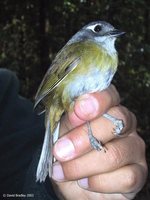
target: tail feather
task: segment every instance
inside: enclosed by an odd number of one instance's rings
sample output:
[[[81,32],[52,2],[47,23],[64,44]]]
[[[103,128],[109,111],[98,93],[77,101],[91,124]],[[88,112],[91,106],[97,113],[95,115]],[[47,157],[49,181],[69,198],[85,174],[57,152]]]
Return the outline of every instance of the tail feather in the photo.
[[[49,168],[52,168],[52,134],[50,132],[50,124],[49,120],[47,120],[46,129],[43,145],[41,154],[37,169],[36,176],[36,181],[40,181],[41,182],[45,181],[46,178],[49,172]]]
[[[53,157],[52,150],[53,144],[57,141],[59,136],[59,132],[60,122],[58,124],[53,134],[51,134],[50,129],[50,124],[49,120],[47,120],[45,136],[44,141],[40,158],[37,169],[36,176],[36,181],[44,182],[48,174],[50,178],[52,175],[52,171]],[[54,160],[55,162],[55,157]]]

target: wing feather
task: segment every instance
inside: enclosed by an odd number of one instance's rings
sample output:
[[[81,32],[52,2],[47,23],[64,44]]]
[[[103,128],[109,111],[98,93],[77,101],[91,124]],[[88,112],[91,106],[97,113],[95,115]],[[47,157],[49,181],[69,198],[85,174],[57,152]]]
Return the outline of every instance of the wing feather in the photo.
[[[42,81],[35,97],[35,107],[41,102],[44,97],[45,97],[61,83],[67,76],[67,75],[77,67],[80,61],[80,57],[72,52],[69,51],[70,47],[68,46],[66,47],[64,47],[57,55],[51,66],[44,77],[43,81]]]

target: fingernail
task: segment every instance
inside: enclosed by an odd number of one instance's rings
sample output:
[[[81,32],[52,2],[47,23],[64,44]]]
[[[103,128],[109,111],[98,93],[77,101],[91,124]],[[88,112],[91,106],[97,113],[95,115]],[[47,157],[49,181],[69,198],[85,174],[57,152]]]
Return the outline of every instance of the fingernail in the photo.
[[[75,154],[75,149],[73,144],[71,140],[66,137],[65,138],[59,139],[55,145],[54,149],[55,148],[54,152],[55,150],[55,155],[60,158],[64,160],[67,160],[73,158]]]
[[[98,109],[98,103],[96,99],[89,95],[86,95],[85,98],[84,98],[81,100],[79,102],[80,111],[84,114],[87,115],[92,114],[92,116],[94,112],[95,113]]]
[[[87,189],[89,187],[88,182],[88,178],[85,178],[78,180],[78,185],[83,188]]]
[[[63,181],[65,179],[64,175],[63,170],[60,164],[58,162],[54,164],[53,165],[53,169],[52,178],[57,181]]]

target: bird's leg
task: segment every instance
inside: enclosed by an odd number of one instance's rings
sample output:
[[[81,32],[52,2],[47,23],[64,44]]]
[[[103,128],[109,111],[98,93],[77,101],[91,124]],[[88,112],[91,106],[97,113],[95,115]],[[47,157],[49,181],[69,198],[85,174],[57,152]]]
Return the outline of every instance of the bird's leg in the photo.
[[[114,124],[115,128],[113,130],[113,134],[116,136],[120,136],[124,127],[124,123],[123,120],[119,119],[116,118],[107,113],[106,112],[103,116],[107,119],[111,121]],[[95,135],[93,135],[91,127],[90,122],[87,122],[88,134],[89,140],[91,145],[93,149],[98,150],[96,151],[104,150],[105,153],[106,151],[106,149],[98,139],[93,136]]]
[[[113,134],[116,136],[120,136],[122,132],[122,130],[124,127],[124,123],[122,119],[118,119],[114,117],[107,113],[106,112],[103,116],[112,122],[115,126],[115,128],[113,130]]]
[[[89,121],[88,123],[87,121],[88,134],[89,140],[92,147],[94,149],[98,151],[104,150],[105,153],[106,151],[106,149],[99,140],[95,137],[94,136],[92,132],[91,126]]]

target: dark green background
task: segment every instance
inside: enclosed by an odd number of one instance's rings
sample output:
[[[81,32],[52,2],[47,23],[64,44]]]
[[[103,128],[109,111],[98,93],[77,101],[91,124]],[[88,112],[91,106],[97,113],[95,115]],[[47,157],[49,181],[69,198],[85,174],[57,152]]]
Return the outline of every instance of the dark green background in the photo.
[[[41,80],[55,55],[71,36],[85,24],[94,20],[105,20],[111,23],[117,28],[125,31],[128,33],[118,41],[116,46],[119,52],[119,69],[113,81],[121,95],[122,99],[122,104],[126,106],[135,113],[138,119],[138,129],[139,133],[146,143],[147,149],[147,161],[150,162],[150,77],[149,55],[150,51],[150,5],[149,0],[92,0],[41,0],[26,0],[22,1],[18,0],[4,0],[0,2],[0,67],[8,68],[15,72],[21,81],[20,92],[23,95],[33,100],[36,91]],[[150,199],[150,177],[149,180],[141,192],[138,194],[137,199],[141,200]]]

